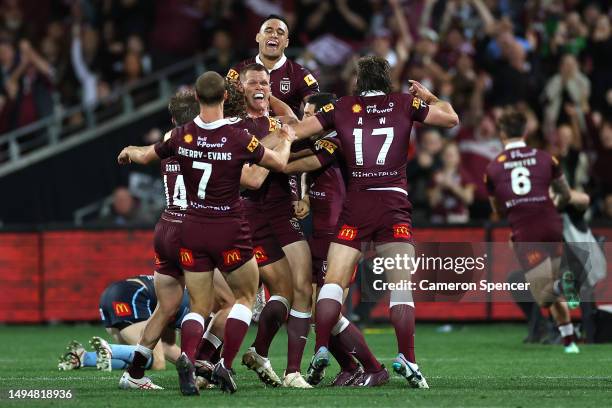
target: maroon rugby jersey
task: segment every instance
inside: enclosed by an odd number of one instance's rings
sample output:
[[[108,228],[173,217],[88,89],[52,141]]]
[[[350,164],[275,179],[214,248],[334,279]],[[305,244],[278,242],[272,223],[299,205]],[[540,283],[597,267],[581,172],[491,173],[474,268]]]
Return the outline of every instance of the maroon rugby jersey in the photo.
[[[560,217],[549,195],[549,190],[552,181],[560,177],[562,173],[557,160],[548,153],[538,149],[527,147],[523,142],[507,144],[505,149],[488,165],[485,175],[485,181],[489,194],[495,197],[498,203],[504,210],[514,231],[523,222],[537,219],[558,220]]]
[[[299,117],[301,104],[305,97],[319,92],[319,86],[317,81],[311,73],[305,68],[283,55],[270,72],[271,93],[291,107],[294,113]],[[249,64],[256,63],[263,64],[258,55],[239,63],[227,72],[227,78],[234,80],[238,80],[240,71]]]
[[[260,203],[289,202],[292,200],[292,190],[289,181],[289,176],[283,173],[270,172],[261,187],[256,190],[245,190],[242,195],[252,201]],[[255,118],[247,118],[233,125],[234,127],[247,130],[251,134],[257,137],[261,138],[276,130],[281,128],[282,124],[276,119],[266,116]]]
[[[187,215],[211,217],[242,215],[239,194],[240,178],[243,164],[247,162],[257,163],[262,159],[265,149],[256,137],[251,135],[245,129],[238,129],[232,126],[237,120],[222,119],[209,123],[204,123],[198,115],[193,121],[173,130],[170,138],[165,142],[159,142],[154,146],[158,156],[163,159],[175,156],[180,166],[185,184],[188,208]]]
[[[314,236],[325,234],[335,234],[338,220],[342,209],[346,192],[344,179],[339,165],[335,155],[340,149],[339,143],[335,136],[337,132],[333,132],[323,138],[316,141],[313,147],[315,154],[323,166],[321,169],[308,173],[310,206],[312,217]]]
[[[397,93],[385,94],[381,92],[370,92],[360,96],[346,96],[339,99],[335,107],[331,104],[325,105],[316,116],[325,130],[336,128],[337,138],[342,148],[339,152],[347,170],[348,191],[356,191],[372,189],[390,189],[407,192],[406,167],[411,130],[414,121],[421,122],[425,120],[429,110],[428,105],[421,100],[409,94]]]
[[[183,217],[187,208],[187,198],[184,180],[180,170],[180,165],[176,157],[170,157],[161,161],[161,173],[164,186],[164,190],[166,202],[166,207],[164,210],[164,214],[174,217]]]

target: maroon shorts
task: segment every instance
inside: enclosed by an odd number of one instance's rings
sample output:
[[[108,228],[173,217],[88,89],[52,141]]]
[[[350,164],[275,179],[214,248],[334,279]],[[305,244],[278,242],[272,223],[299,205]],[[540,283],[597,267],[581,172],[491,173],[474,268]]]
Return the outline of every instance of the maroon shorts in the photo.
[[[182,220],[181,218],[171,216],[163,213],[155,227],[154,234],[155,266],[156,272],[179,279],[183,274],[179,258],[180,240],[180,236]]]
[[[241,266],[253,257],[253,250],[248,222],[241,216],[239,217],[200,218],[194,217],[187,217],[183,222],[181,228],[181,243],[179,251],[179,258],[183,269],[194,272],[212,272],[215,267],[224,272],[229,272]]]
[[[262,215],[268,222],[273,234],[281,246],[283,247],[292,243],[305,240],[299,221],[295,218],[292,204],[288,201],[273,203],[266,203],[262,205]]]
[[[334,242],[361,250],[364,242],[386,243],[391,242],[404,242],[413,243],[411,218],[412,206],[408,199],[403,193],[394,191],[371,191],[366,190],[347,193],[337,227],[337,232],[332,242]]]
[[[561,219],[556,217],[547,217],[547,219],[530,219],[522,220],[519,225],[512,225],[512,237],[515,252],[523,270],[526,272],[538,265],[548,258],[552,258],[561,257],[563,250],[563,227]]]
[[[281,246],[276,238],[273,234],[267,219],[262,213],[259,205],[243,200],[243,206],[245,217],[248,221],[252,235],[253,253],[259,266],[262,267],[275,262],[281,259],[285,256]]]

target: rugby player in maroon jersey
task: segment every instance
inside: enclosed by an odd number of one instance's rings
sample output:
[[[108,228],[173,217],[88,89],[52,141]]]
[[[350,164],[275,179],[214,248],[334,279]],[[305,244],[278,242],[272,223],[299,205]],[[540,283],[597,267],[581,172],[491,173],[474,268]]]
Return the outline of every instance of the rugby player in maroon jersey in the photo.
[[[330,335],[339,320],[344,290],[348,285],[361,253],[362,243],[373,242],[380,257],[414,257],[414,248],[412,243],[411,206],[407,196],[406,163],[411,130],[414,121],[442,127],[452,127],[458,124],[458,117],[449,103],[440,100],[418,82],[411,81],[410,94],[393,93],[391,89],[390,68],[387,61],[378,57],[363,57],[358,62],[356,94],[338,99],[336,106],[326,104],[321,112],[294,125],[298,138],[305,138],[325,130],[336,129],[339,150],[348,177],[347,194],[338,224],[337,234],[330,246],[327,259],[327,275],[316,304],[316,352],[311,362],[314,369],[323,370],[330,362],[328,350]],[[395,329],[399,353],[393,363],[395,372],[405,377],[411,386],[417,388],[428,388],[427,382],[420,372],[414,356],[414,305],[410,291],[392,291],[390,298],[390,319]],[[388,373],[382,368],[376,372],[365,372],[357,384],[365,386],[373,386],[387,381]],[[398,269],[386,269],[388,282],[410,279],[410,271]]]
[[[563,230],[562,220],[549,193],[551,188],[557,195],[557,206],[564,206],[572,201],[572,194],[557,160],[545,151],[528,147],[525,142],[527,118],[521,113],[511,111],[504,114],[498,121],[499,135],[505,149],[488,165],[485,175],[485,181],[493,209],[497,214],[506,216],[510,224],[514,249],[525,274],[525,279],[534,298],[540,306],[548,307],[558,326],[566,353],[578,353],[580,349],[576,346],[574,331],[567,304],[563,296],[559,278],[560,258],[562,252]]]
[[[183,298],[184,278],[178,257],[179,251],[178,242],[181,224],[187,208],[185,188],[178,161],[173,156],[161,161],[161,171],[166,199],[166,206],[156,226],[154,235],[155,257],[155,284],[158,303],[152,315],[141,333],[132,364],[120,379],[120,388],[159,389],[149,378],[144,376],[144,369],[153,349],[159,340],[163,330],[174,318]],[[171,99],[168,107],[173,125],[180,126],[190,122],[199,112],[199,107],[193,91],[178,91]],[[226,314],[235,301],[231,291],[217,270],[214,277],[215,285],[215,311],[221,315]],[[216,323],[209,326],[208,336],[223,330],[224,322],[218,318]],[[188,327],[192,318],[198,319],[198,315],[187,314],[183,321]],[[190,336],[181,336],[188,340]],[[169,131],[165,137],[169,137]]]
[[[298,191],[292,191],[292,199],[287,201],[286,194],[288,188],[286,176],[274,178],[267,195],[264,215],[272,222],[271,226],[285,253],[291,267],[293,282],[293,301],[287,323],[289,333],[288,360],[285,373],[288,381],[300,381],[300,365],[310,325],[312,302],[311,267],[311,253],[302,233],[300,224],[294,215],[291,201],[296,202],[300,199]],[[238,80],[242,68],[253,63],[259,63],[265,66],[270,72],[271,93],[290,106],[294,113],[299,116],[301,104],[307,96],[319,92],[319,87],[316,79],[308,70],[291,60],[287,59],[284,52],[289,43],[289,29],[286,21],[281,16],[271,15],[264,20],[255,38],[259,50],[258,55],[242,62],[229,70],[227,77],[233,80]],[[291,180],[295,190],[299,190],[299,184],[295,176]]]
[[[339,164],[336,159],[337,143],[335,139],[336,132],[332,131],[314,143],[312,147],[296,153],[300,158],[287,165],[285,172],[309,172],[307,176],[309,191],[309,205],[313,220],[313,233],[309,243],[313,254],[313,283],[317,285],[317,293],[324,283],[327,266],[327,252],[334,237],[345,196],[345,183]],[[331,386],[350,386],[360,379],[364,371],[354,358],[361,362],[367,371],[372,372],[380,371],[381,366],[367,345],[363,336],[356,326],[342,315],[331,334],[329,349],[340,365],[341,369],[332,382]],[[335,103],[335,95],[327,93],[320,93],[308,97],[304,110],[306,117],[310,117],[321,111],[324,106]],[[321,382],[325,374],[324,370],[317,370],[310,366],[306,378],[308,383],[316,385]],[[346,298],[347,289],[344,294]]]
[[[239,196],[240,178],[244,162],[253,162],[274,170],[282,170],[286,164],[293,135],[291,129],[285,126],[279,131],[281,142],[274,151],[264,147],[255,136],[231,126],[234,121],[223,118],[223,102],[227,95],[224,78],[213,72],[201,74],[196,83],[196,95],[200,105],[200,114],[192,122],[173,130],[170,139],[157,143],[154,148],[124,149],[118,159],[120,163],[135,162],[145,164],[172,156],[177,156],[184,178],[188,204],[187,213],[181,226],[179,255],[186,282],[192,300],[191,311],[205,317],[211,311],[213,295],[213,270],[216,266],[224,274],[236,300],[227,318],[224,336],[225,343],[220,361],[214,366],[213,377],[224,391],[235,392],[237,387],[233,378],[231,366],[247,331],[251,318],[251,311],[258,282],[257,264],[254,258],[248,225],[244,219]],[[189,376],[180,376],[181,391],[187,395],[197,394],[193,365],[194,355],[204,331],[203,324],[192,332],[195,345],[187,361]]]

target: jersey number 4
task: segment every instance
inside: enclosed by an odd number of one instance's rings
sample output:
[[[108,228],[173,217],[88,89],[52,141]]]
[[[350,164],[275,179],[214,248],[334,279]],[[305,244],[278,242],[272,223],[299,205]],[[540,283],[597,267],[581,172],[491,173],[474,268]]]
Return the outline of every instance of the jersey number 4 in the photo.
[[[384,165],[389,150],[394,138],[394,127],[386,127],[384,128],[377,128],[372,130],[372,136],[381,135],[385,135],[385,140],[378,154],[376,161],[376,165]],[[356,165],[360,166],[364,164],[363,151],[363,129],[355,128],[353,131],[355,150]]]
[[[203,162],[197,162],[197,161],[192,164],[192,168],[203,170],[203,173],[199,183],[197,195],[199,199],[204,200],[205,198],[206,190],[212,171],[212,164]],[[187,208],[187,203],[186,190],[183,175],[179,174],[176,179],[171,204],[183,208]],[[164,176],[164,182],[166,191],[168,191],[167,182],[167,176]]]

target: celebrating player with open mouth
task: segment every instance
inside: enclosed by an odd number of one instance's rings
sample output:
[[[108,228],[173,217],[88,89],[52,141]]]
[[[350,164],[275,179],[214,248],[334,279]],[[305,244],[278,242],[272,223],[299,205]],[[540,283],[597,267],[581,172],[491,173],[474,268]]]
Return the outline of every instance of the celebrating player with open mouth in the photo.
[[[328,350],[330,335],[339,320],[344,290],[348,285],[355,266],[360,257],[362,244],[373,241],[380,256],[413,256],[411,217],[411,205],[407,196],[406,163],[411,130],[414,121],[442,127],[452,127],[458,124],[458,117],[449,103],[440,100],[418,82],[412,81],[410,94],[392,93],[389,63],[381,57],[363,57],[358,62],[356,96],[341,97],[335,106],[327,105],[322,112],[295,125],[297,138],[304,138],[327,129],[336,129],[339,153],[345,164],[348,177],[347,194],[339,221],[336,237],[330,246],[327,259],[328,266],[325,282],[319,294],[316,307],[316,352],[310,365],[321,371],[331,363]],[[410,292],[391,292],[390,305],[390,319],[395,329],[399,352],[393,363],[394,370],[406,378],[412,387],[427,388],[427,382],[420,372],[414,356],[414,305]],[[359,385],[370,386],[387,381],[388,375],[382,366],[377,372],[365,372]],[[387,270],[388,279],[393,282],[410,278],[409,272],[404,270]]]

